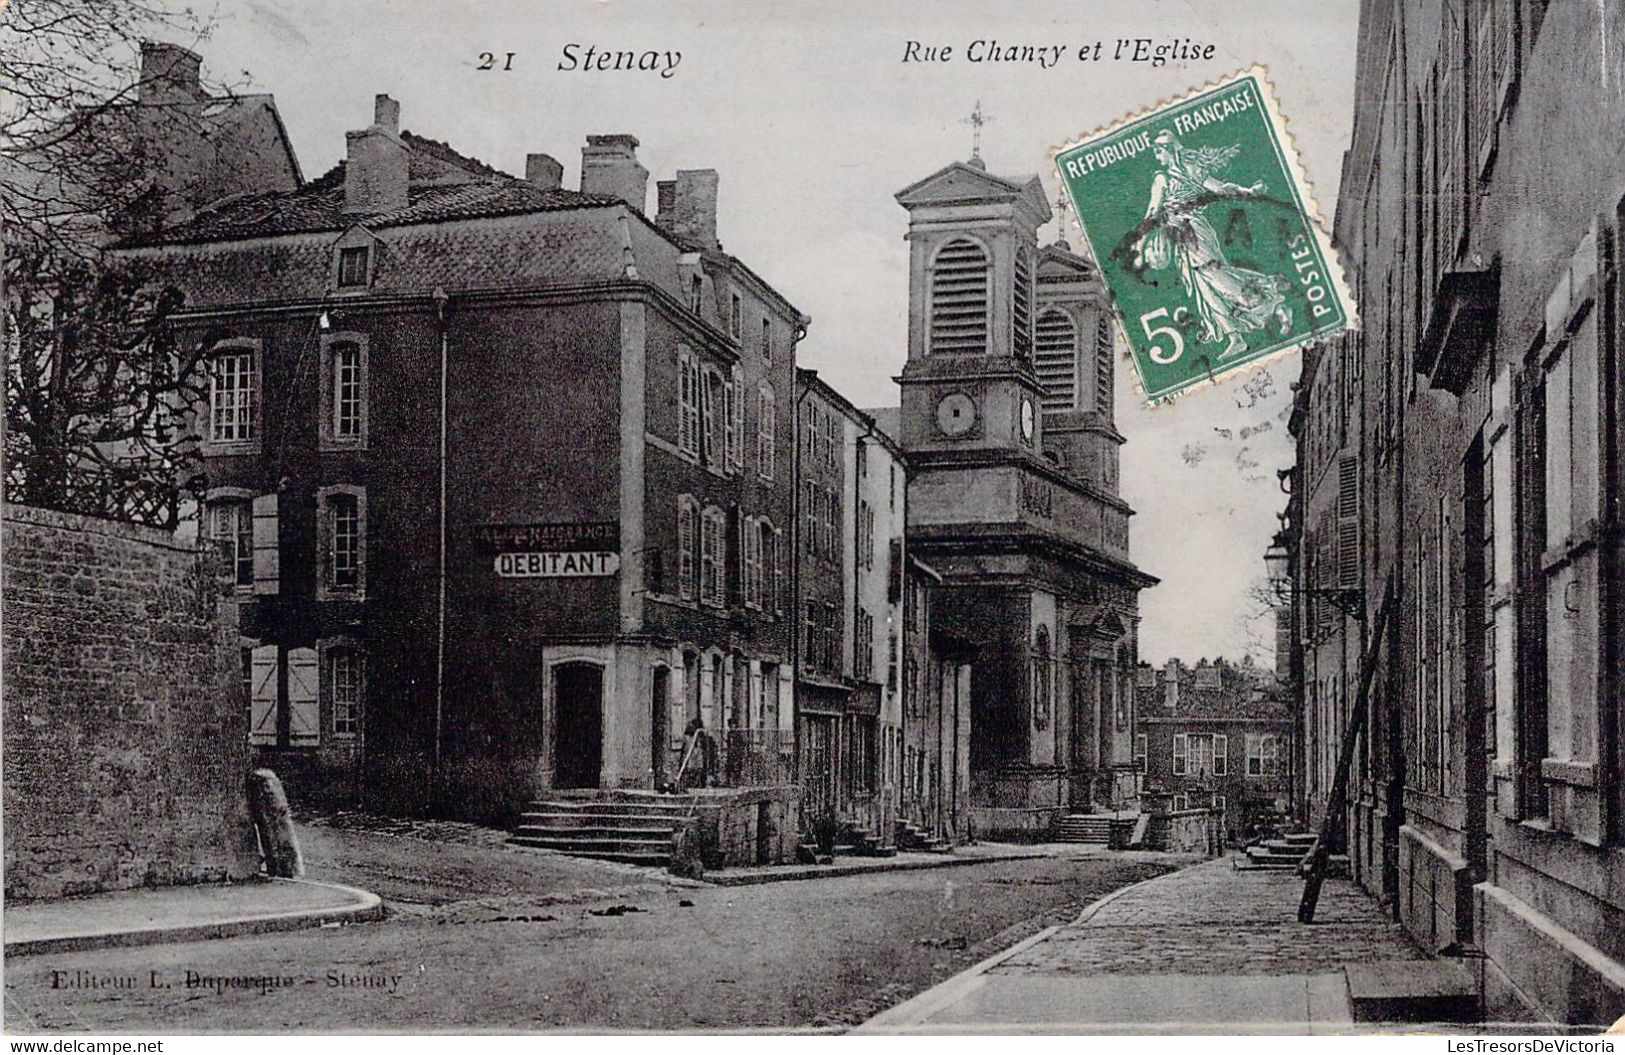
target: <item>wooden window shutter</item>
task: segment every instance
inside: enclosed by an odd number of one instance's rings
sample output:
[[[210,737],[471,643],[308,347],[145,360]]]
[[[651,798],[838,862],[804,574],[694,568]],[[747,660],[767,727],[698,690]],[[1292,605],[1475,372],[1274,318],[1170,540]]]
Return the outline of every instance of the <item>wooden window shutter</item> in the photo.
[[[276,746],[278,739],[277,731],[278,691],[278,647],[274,645],[263,645],[252,648],[250,669],[251,673],[250,722],[249,741],[251,745]]]
[[[319,669],[318,654],[314,648],[291,649],[288,654],[288,690],[290,721],[290,743],[295,746],[310,746],[320,742]]]
[[[253,500],[253,548],[254,590],[256,594],[274,595],[279,593],[279,542],[278,497],[275,493],[257,496]]]

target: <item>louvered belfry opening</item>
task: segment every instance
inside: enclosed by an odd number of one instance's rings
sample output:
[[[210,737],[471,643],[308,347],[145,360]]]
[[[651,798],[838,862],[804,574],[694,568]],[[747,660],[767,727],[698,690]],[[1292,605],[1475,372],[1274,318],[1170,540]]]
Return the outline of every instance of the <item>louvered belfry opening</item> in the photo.
[[[986,252],[973,241],[959,239],[948,244],[939,252],[933,265],[930,285],[931,305],[931,353],[983,354],[988,351],[989,263]]]
[[[1102,313],[1097,324],[1095,344],[1095,358],[1097,375],[1096,384],[1097,410],[1109,418],[1113,412],[1114,346],[1110,317]]]
[[[1017,358],[1029,358],[1032,353],[1032,268],[1030,255],[1023,249],[1016,254],[1012,314],[1013,325],[1012,348]]]
[[[1039,317],[1036,328],[1036,349],[1034,364],[1043,393],[1042,406],[1045,411],[1066,411],[1075,409],[1078,401],[1077,341],[1078,333],[1072,320],[1063,310],[1051,309]]]

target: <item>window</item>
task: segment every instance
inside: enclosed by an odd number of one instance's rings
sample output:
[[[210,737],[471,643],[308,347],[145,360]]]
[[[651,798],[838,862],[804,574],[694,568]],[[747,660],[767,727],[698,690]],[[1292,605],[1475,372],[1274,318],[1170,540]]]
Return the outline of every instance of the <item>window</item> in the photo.
[[[764,362],[772,362],[772,343],[773,327],[770,319],[765,317],[761,320],[761,356]]]
[[[363,246],[339,249],[339,263],[338,284],[340,288],[363,287],[369,285],[369,248]]]
[[[1148,734],[1137,734],[1135,738],[1133,756],[1133,763],[1135,771],[1142,774],[1147,771],[1148,748]]]
[[[1551,821],[1567,830],[1594,826],[1596,821],[1558,815],[1576,813],[1581,800],[1595,800],[1594,790],[1575,790],[1590,778],[1582,772],[1598,760],[1600,624],[1599,591],[1599,434],[1603,432],[1599,400],[1599,366],[1598,311],[1590,310],[1576,327],[1568,318],[1556,320],[1572,328],[1572,337],[1548,355],[1544,373],[1544,551],[1540,558],[1545,586],[1547,759],[1541,766],[1547,780],[1569,785],[1552,794],[1570,800],[1561,810],[1554,802]],[[1568,312],[1585,311],[1584,304],[1573,304]]]
[[[742,296],[736,291],[732,291],[730,295],[729,334],[736,340],[742,339],[742,321],[743,315]]]
[[[1273,734],[1246,734],[1246,764],[1245,775],[1251,777],[1275,776],[1278,772],[1279,738]]]
[[[255,350],[249,347],[228,346],[213,355],[210,364],[209,442],[220,444],[245,444],[257,439],[257,367]]]
[[[754,605],[765,612],[773,612],[777,606],[777,532],[765,518],[753,522],[749,529],[750,544],[754,549],[755,570],[754,575]]]
[[[362,658],[358,651],[349,647],[340,647],[327,650],[329,692],[331,704],[331,731],[336,738],[353,738],[359,730],[362,692]]]
[[[209,536],[220,548],[224,556],[231,581],[238,587],[252,587],[254,583],[254,543],[252,506],[246,498],[219,501],[209,507]]]
[[[979,354],[987,352],[989,331],[989,259],[982,247],[973,241],[961,238],[948,243],[938,252],[932,264],[929,290],[930,302],[929,351],[933,354]]]
[[[366,550],[365,520],[366,514],[364,488],[341,485],[319,489],[318,494],[318,512],[322,533],[322,573],[319,595],[353,597],[364,593]]]
[[[776,469],[776,402],[772,388],[764,383],[759,389],[758,400],[757,471],[763,480],[773,480]]]
[[[679,348],[678,357],[679,383],[679,404],[678,447],[681,452],[691,457],[699,458],[701,438],[701,375],[700,364],[686,348]]]
[[[740,367],[736,363],[732,369],[724,391],[726,467],[729,472],[739,471],[743,466],[744,383]]]
[[[336,334],[323,337],[321,355],[323,376],[321,397],[322,423],[320,438],[323,448],[363,448],[366,442],[368,408],[367,391],[367,343],[363,336],[355,334]]]
[[[1073,410],[1077,404],[1077,331],[1070,317],[1060,309],[1050,309],[1040,316],[1037,322],[1035,368],[1043,391],[1042,405],[1045,410]]]
[[[873,673],[874,629],[874,617],[860,606],[855,618],[854,673],[858,679],[869,679]]]
[[[1111,319],[1104,312],[1097,322],[1095,340],[1096,382],[1096,410],[1110,419],[1113,411],[1114,351]]]
[[[857,547],[856,559],[859,566],[865,569],[871,569],[873,565],[875,519],[873,510],[867,501],[860,499],[858,505],[858,515],[856,527],[857,535],[856,543]]]
[[[701,311],[703,300],[703,280],[701,275],[697,273],[690,276],[689,289],[689,309],[698,315]]]
[[[758,609],[763,608],[762,599],[763,582],[762,567],[762,526],[753,518],[747,518],[743,541],[743,585],[744,603],[746,607]]]
[[[701,556],[700,600],[703,604],[721,606],[725,603],[724,590],[724,575],[726,567],[726,527],[724,512],[718,507],[708,507],[702,515],[700,544]]]
[[[721,466],[726,457],[728,445],[728,430],[725,416],[727,407],[726,385],[719,371],[707,368],[704,373],[704,381],[701,391],[702,446],[704,459],[707,465]]]
[[[1014,281],[1012,294],[1012,348],[1014,356],[1025,359],[1031,356],[1033,335],[1032,326],[1032,263],[1029,251],[1023,247],[1017,251],[1014,266]]]
[[[695,546],[698,534],[697,527],[698,510],[694,498],[683,494],[679,499],[678,526],[678,543],[679,596],[685,600],[693,600],[695,596]]]
[[[1196,777],[1225,776],[1228,771],[1228,736],[1221,734],[1176,734],[1174,740],[1174,774]]]

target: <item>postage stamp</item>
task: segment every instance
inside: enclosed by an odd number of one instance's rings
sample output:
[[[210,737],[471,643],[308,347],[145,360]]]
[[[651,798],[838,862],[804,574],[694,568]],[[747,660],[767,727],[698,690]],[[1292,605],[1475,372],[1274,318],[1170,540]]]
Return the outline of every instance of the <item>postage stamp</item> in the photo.
[[[1051,151],[1086,241],[1110,290],[1148,401],[1159,401],[1253,363],[1332,336],[1356,323],[1354,306],[1263,69],[1255,67]]]

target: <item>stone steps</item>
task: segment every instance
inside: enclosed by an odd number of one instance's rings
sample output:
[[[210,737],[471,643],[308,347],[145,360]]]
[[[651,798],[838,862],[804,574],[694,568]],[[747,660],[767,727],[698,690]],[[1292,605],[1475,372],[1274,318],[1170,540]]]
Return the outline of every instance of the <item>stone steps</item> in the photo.
[[[686,825],[694,810],[693,801],[642,801],[624,798],[602,799],[565,798],[532,802],[529,809],[522,813],[508,840],[513,845],[541,848],[588,858],[655,867],[668,867],[672,861],[674,835]]]
[[[1074,814],[1062,817],[1057,824],[1056,839],[1061,842],[1106,846],[1110,845],[1113,820],[1110,816]]]
[[[1431,1022],[1468,1023],[1480,1021],[1482,1017],[1474,979],[1459,963],[1449,960],[1423,960],[1419,961],[1389,961],[1345,965],[1351,1013],[1355,1022]]]

